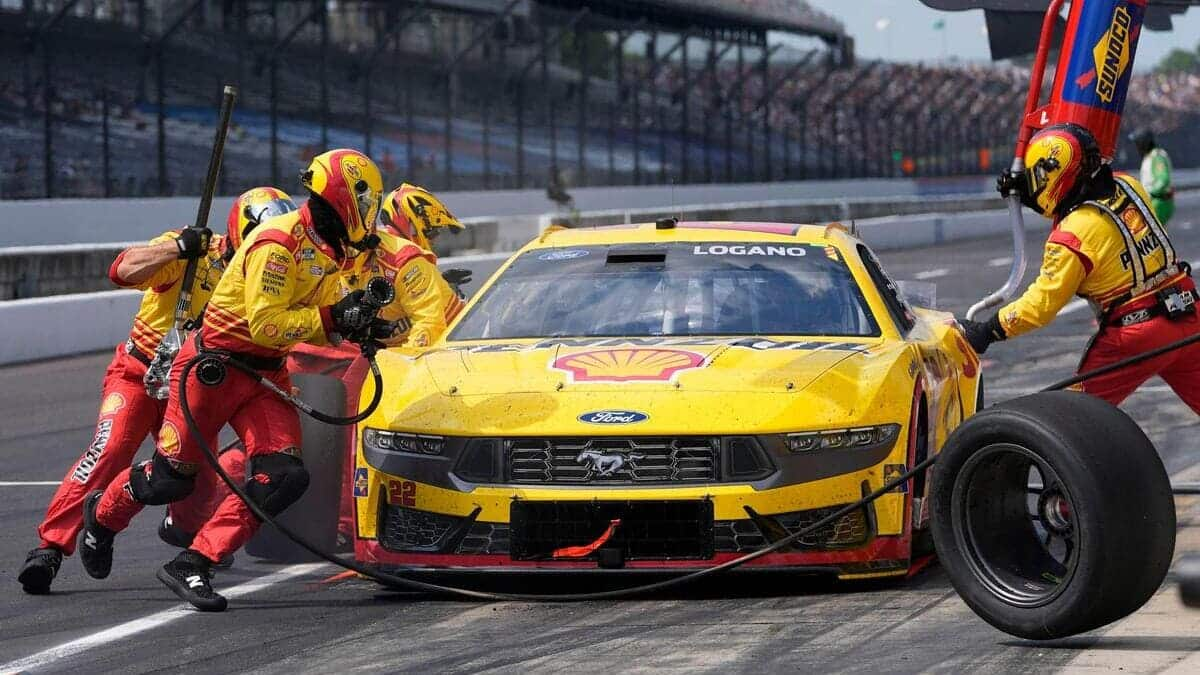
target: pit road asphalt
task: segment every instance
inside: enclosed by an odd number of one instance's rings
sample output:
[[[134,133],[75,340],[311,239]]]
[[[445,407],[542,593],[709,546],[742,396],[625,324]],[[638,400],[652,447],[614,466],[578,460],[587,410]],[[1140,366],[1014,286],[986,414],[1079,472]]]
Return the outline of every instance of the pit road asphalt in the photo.
[[[154,577],[155,569],[175,554],[153,532],[162,508],[150,507],[117,542],[113,575],[101,582],[86,577],[76,557],[66,559],[51,596],[33,597],[22,593],[15,577],[27,550],[37,544],[35,528],[55,487],[39,482],[57,482],[91,440],[107,352],[0,369],[0,657],[0,673],[17,667],[39,672],[144,672],[185,668],[192,672],[550,672],[649,671],[772,672],[784,670],[901,672],[1032,671],[1200,671],[1200,612],[1182,608],[1170,581],[1148,607],[1112,627],[1052,644],[1027,642],[1000,633],[976,618],[955,594],[936,565],[905,581],[869,584],[837,584],[784,574],[735,574],[645,599],[564,605],[509,602],[484,604],[385,591],[373,583],[356,579],[328,580],[340,570],[330,565],[288,566],[262,563],[240,553],[233,568],[216,576],[217,589],[239,593],[225,614],[201,614],[185,609]],[[1051,327],[1013,342],[993,346],[985,358],[989,402],[1015,397],[1071,373],[1094,324],[1089,310],[1076,304]],[[939,307],[959,313],[1006,278],[1010,245],[1005,238],[881,254],[892,277],[936,283]],[[1153,380],[1123,406],[1150,434],[1176,480],[1200,480],[1196,419],[1159,380]],[[1171,226],[1183,258],[1200,262],[1200,200],[1185,199]],[[1194,498],[1179,498],[1180,550],[1200,550],[1200,508]],[[525,581],[511,590],[595,589],[593,580]],[[1032,234],[1029,247],[1031,280],[1040,259],[1041,234]],[[478,280],[495,267],[495,262],[472,262]]]

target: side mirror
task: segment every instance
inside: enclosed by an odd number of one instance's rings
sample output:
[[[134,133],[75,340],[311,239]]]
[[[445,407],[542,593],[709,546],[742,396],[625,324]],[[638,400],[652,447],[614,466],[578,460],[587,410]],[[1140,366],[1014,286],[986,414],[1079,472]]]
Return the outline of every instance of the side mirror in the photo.
[[[936,292],[936,284],[932,282],[920,281],[896,281],[898,293],[911,305],[928,309],[937,309]]]

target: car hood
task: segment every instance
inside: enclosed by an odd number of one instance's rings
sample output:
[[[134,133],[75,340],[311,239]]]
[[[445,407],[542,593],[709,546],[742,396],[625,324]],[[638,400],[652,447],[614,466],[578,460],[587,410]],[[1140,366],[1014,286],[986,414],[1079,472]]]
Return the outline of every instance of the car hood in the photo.
[[[503,393],[590,392],[606,391],[625,395],[638,392],[685,390],[728,393],[766,391],[778,393],[798,392],[823,373],[851,355],[866,350],[869,345],[840,342],[791,342],[765,340],[732,340],[710,343],[574,345],[569,344],[496,346],[490,345],[445,351],[427,355],[423,362],[439,391],[451,395],[493,395]]]
[[[885,411],[876,404],[904,346],[894,343],[789,342],[778,340],[741,340],[716,344],[622,345],[522,344],[503,349],[490,345],[436,349],[395,368],[390,359],[404,357],[380,354],[386,382],[383,404],[367,425],[450,435],[564,435],[758,433],[870,423]]]

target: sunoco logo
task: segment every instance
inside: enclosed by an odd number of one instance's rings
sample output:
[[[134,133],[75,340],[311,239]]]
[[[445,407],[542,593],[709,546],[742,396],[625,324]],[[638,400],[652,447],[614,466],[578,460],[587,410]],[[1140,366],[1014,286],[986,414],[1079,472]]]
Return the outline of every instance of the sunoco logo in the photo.
[[[1130,32],[1132,18],[1127,8],[1123,5],[1119,5],[1114,12],[1110,29],[1100,40],[1092,50],[1098,76],[1095,92],[1104,103],[1111,103],[1117,90],[1117,83],[1125,72],[1129,64],[1131,57],[1129,46],[1131,37]]]
[[[589,412],[577,417],[579,421],[590,424],[613,425],[617,425],[632,424],[642,422],[650,418],[647,414],[635,411],[613,410],[604,410],[602,411]]]

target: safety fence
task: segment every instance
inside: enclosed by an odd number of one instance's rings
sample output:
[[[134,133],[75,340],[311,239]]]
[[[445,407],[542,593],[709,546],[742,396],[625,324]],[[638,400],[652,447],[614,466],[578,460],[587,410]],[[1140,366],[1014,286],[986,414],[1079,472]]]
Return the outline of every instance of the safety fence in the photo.
[[[671,28],[632,14],[619,20],[601,14],[602,3],[503,3],[496,13],[463,13],[425,2],[297,2],[173,0],[148,4],[154,11],[102,18],[77,16],[78,2],[25,3],[30,12],[0,10],[0,61],[15,67],[0,69],[0,198],[158,196],[196,193],[201,183],[221,83],[237,84],[241,94],[219,189],[224,195],[258,183],[297,189],[297,171],[322,148],[345,146],[363,148],[379,162],[389,183],[416,182],[435,190],[548,187],[554,195],[577,186],[731,182],[863,177],[939,176],[990,173],[1004,166],[1027,73],[1017,68],[856,62],[831,46],[798,53],[767,42],[765,31]],[[1160,118],[1181,167],[1200,160],[1195,134],[1172,136],[1173,130],[1195,128],[1200,116],[1180,110]]]

